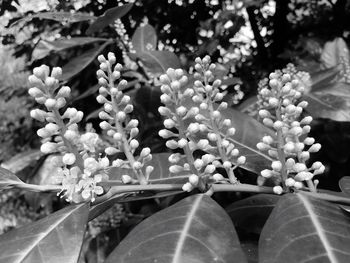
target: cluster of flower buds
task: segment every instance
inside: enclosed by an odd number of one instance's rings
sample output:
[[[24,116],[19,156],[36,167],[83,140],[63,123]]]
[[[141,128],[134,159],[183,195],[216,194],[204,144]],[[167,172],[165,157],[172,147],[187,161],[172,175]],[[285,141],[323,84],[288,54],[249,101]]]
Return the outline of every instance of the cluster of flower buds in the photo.
[[[70,96],[71,89],[67,86],[60,87],[59,82],[62,72],[61,68],[53,68],[50,75],[50,69],[45,64],[32,70],[34,74],[29,77],[29,82],[33,87],[28,90],[29,94],[40,104],[44,104],[47,110],[35,109],[31,111],[31,117],[42,122],[48,122],[45,126],[37,131],[38,135],[43,138],[43,143],[41,147],[41,151],[46,154],[57,152],[63,153],[56,165],[60,166],[59,173],[57,177],[62,185],[62,195],[69,201],[79,202],[85,200],[89,200],[94,201],[95,197],[103,193],[102,187],[97,185],[100,181],[108,179],[103,170],[109,166],[109,160],[106,158],[100,158],[97,160],[90,156],[95,156],[96,147],[99,141],[98,135],[92,131],[81,135],[78,129],[78,123],[83,119],[83,113],[73,108],[67,108],[62,115],[60,111],[66,104],[66,98]]]
[[[99,113],[99,116],[102,121],[100,124],[101,129],[105,130],[108,136],[112,137],[115,143],[114,146],[107,147],[104,152],[108,155],[113,155],[119,152],[125,153],[126,160],[117,159],[112,162],[112,166],[123,168],[132,169],[139,183],[146,184],[149,177],[154,168],[150,165],[146,165],[153,159],[149,148],[143,148],[138,158],[134,157],[135,150],[139,147],[139,142],[136,138],[139,132],[138,125],[138,120],[129,118],[129,114],[133,111],[133,106],[130,102],[130,96],[124,94],[122,91],[128,84],[126,80],[120,80],[122,65],[117,63],[114,53],[109,52],[107,59],[103,55],[97,56],[100,63],[100,68],[97,72],[98,81],[100,86],[97,98],[98,103],[103,104],[104,110]],[[122,177],[123,183],[129,183],[136,179],[124,174]],[[118,80],[118,84],[114,83]]]
[[[171,173],[178,173],[186,171],[190,172],[189,182],[184,185],[183,190],[190,191],[194,188],[200,185],[206,184],[210,181],[220,181],[225,180],[223,176],[215,172],[218,167],[222,167],[226,169],[232,183],[236,183],[237,181],[232,171],[239,165],[244,164],[246,160],[244,156],[239,156],[239,152],[232,142],[232,137],[235,133],[235,129],[231,125],[231,121],[222,117],[220,110],[227,109],[227,103],[223,102],[215,104],[223,99],[224,93],[219,88],[221,84],[221,80],[215,80],[212,71],[216,66],[210,63],[210,59],[208,56],[202,59],[196,58],[196,72],[194,76],[196,80],[193,87],[187,87],[188,79],[185,74],[181,69],[168,69],[165,75],[160,77],[162,95],[161,100],[165,106],[159,108],[159,113],[165,117],[164,124],[165,128],[159,132],[160,136],[168,140],[166,143],[167,147],[173,150],[180,148],[184,151],[185,157],[179,153],[172,154],[169,158],[169,162],[172,164],[169,169]],[[192,153],[196,150],[201,150],[208,153],[195,160]],[[187,102],[190,99],[199,106],[185,106],[193,104]],[[184,159],[186,160],[182,165],[178,164]],[[189,120],[196,120],[188,125]],[[205,138],[200,134],[206,134]]]
[[[194,143],[188,135],[188,131],[194,128],[186,127],[185,121],[196,116],[199,112],[198,107],[187,107],[185,101],[193,96],[194,92],[192,88],[185,88],[188,82],[188,79],[183,70],[169,68],[165,74],[160,76],[160,82],[162,83],[161,90],[163,94],[160,96],[161,101],[165,106],[159,107],[159,113],[165,118],[163,123],[166,128],[159,131],[159,136],[165,139],[167,139],[166,146],[172,150],[181,149],[184,151],[185,155],[178,153],[170,154],[169,161],[171,164],[169,171],[174,174],[178,174],[185,171],[193,174],[193,177],[196,177],[198,182],[199,175],[196,168],[194,166],[193,152],[200,147],[199,145]],[[185,190],[189,191],[194,188],[184,187]],[[207,146],[203,143],[202,143],[202,148]],[[198,127],[199,130],[204,127]]]
[[[203,59],[197,58],[195,60],[195,70],[194,79],[195,77],[194,88],[195,94],[192,98],[193,102],[199,105],[201,112],[194,117],[200,123],[206,127],[207,137],[212,148],[208,152],[217,157],[221,162],[217,162],[216,167],[221,167],[225,169],[229,177],[231,183],[237,183],[237,180],[233,172],[239,165],[243,165],[246,161],[246,157],[241,155],[238,149],[235,147],[233,137],[236,131],[234,127],[232,127],[231,120],[223,116],[221,111],[226,110],[228,106],[226,102],[222,102],[225,92],[220,89],[221,85],[221,80],[215,78],[213,71],[215,70],[216,65],[212,63],[209,56],[205,56]]]
[[[257,148],[261,151],[266,151],[274,160],[271,165],[271,169],[266,169],[261,171],[261,175],[266,178],[274,178],[278,182],[287,187],[292,187],[299,189],[303,187],[303,181],[306,181],[309,187],[315,189],[314,183],[312,179],[315,175],[322,174],[325,168],[320,162],[315,162],[308,169],[307,162],[310,158],[310,153],[318,152],[322,146],[318,143],[315,143],[315,139],[307,136],[311,129],[310,124],[312,120],[311,116],[302,117],[303,110],[309,104],[305,101],[300,101],[305,89],[301,82],[293,75],[280,71],[276,71],[270,74],[268,85],[260,89],[259,94],[263,108],[259,110],[259,116],[264,124],[275,131],[276,137],[264,136],[261,142],[257,144]],[[282,193],[282,186],[275,186],[275,193]]]

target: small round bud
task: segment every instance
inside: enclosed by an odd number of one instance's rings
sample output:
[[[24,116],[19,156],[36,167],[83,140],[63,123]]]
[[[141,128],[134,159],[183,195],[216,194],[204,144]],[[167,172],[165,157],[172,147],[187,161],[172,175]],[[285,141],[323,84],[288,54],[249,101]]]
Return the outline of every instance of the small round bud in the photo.
[[[45,142],[47,143],[42,144],[40,148],[41,152],[45,154],[52,153],[56,151],[56,143],[49,142]]]
[[[139,146],[139,142],[135,139],[132,139],[130,142],[130,147],[134,149],[135,149]]]
[[[273,170],[278,172],[281,171],[282,167],[282,163],[279,161],[273,161],[271,165],[271,166]]]
[[[211,141],[216,141],[218,138],[218,136],[214,133],[208,133],[207,138]]]
[[[113,155],[119,152],[118,151],[115,147],[108,147],[105,149],[105,153],[108,155]]]
[[[169,140],[166,142],[166,146],[170,149],[174,149],[178,148],[178,143],[174,140]]]
[[[221,174],[217,173],[213,175],[213,180],[217,181],[221,181],[225,179],[224,178]]]
[[[178,147],[180,148],[184,148],[188,143],[187,139],[183,138],[179,140],[178,143]]]
[[[213,165],[207,165],[204,171],[205,173],[209,174],[213,173],[216,169],[217,168]]]
[[[67,165],[71,165],[75,163],[76,159],[75,155],[72,153],[68,153],[64,154],[62,158],[62,162]]]
[[[227,130],[227,135],[230,136],[234,136],[236,132],[236,129],[232,127]]]
[[[264,178],[268,178],[272,177],[273,174],[271,170],[265,169],[261,171],[261,174]]]
[[[49,110],[53,109],[56,105],[57,101],[56,100],[52,98],[48,98],[45,102],[46,103],[44,103],[48,110]]]
[[[273,192],[278,195],[281,195],[283,192],[283,190],[281,186],[274,186],[273,188]]]
[[[275,121],[273,124],[273,128],[277,130],[280,130],[284,125],[282,121]]]
[[[297,163],[293,166],[293,170],[298,173],[303,171],[307,170],[307,168],[305,164],[303,163]]]
[[[197,186],[199,181],[199,177],[195,174],[191,174],[189,177],[189,181],[193,186]]]
[[[182,188],[183,191],[185,192],[189,192],[193,190],[193,185],[190,183],[188,182],[184,184]]]
[[[285,185],[288,187],[293,187],[295,183],[295,180],[292,178],[287,178],[285,181]]]
[[[272,107],[277,107],[279,102],[277,98],[270,98],[269,101],[269,105]]]
[[[176,113],[181,117],[185,116],[186,112],[187,114],[187,109],[183,106],[181,106],[176,109]]]
[[[245,164],[246,160],[246,157],[244,156],[240,156],[237,160],[237,165],[241,165]]]
[[[314,144],[307,150],[311,153],[318,152],[321,148],[321,144],[317,143],[315,144]]]
[[[196,159],[193,164],[194,164],[194,167],[198,170],[200,170],[204,165],[204,164],[203,160],[199,159]]]
[[[296,182],[295,181],[294,186],[296,189],[300,189],[304,187],[303,186],[302,182]]]
[[[59,79],[61,77],[62,73],[62,69],[59,67],[55,67],[52,69],[51,76],[52,77],[56,79]]]
[[[166,119],[166,121],[165,119],[163,123],[164,125],[167,129],[171,129],[171,128],[175,127],[175,122],[171,119]]]

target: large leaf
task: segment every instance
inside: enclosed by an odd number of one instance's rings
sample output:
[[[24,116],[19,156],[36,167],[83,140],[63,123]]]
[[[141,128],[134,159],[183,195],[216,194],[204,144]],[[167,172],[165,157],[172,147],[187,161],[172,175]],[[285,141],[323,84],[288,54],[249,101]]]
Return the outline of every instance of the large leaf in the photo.
[[[41,40],[34,50],[32,55],[32,59],[35,60],[41,59],[45,57],[51,53],[52,52],[57,52],[70,48],[77,46],[81,46],[87,44],[99,41],[104,41],[108,40],[103,38],[83,37],[73,37],[73,38],[66,39],[68,38],[57,39],[53,41],[51,41]]]
[[[339,181],[339,186],[341,190],[344,194],[350,195],[350,176],[344,176],[346,177],[342,177]]]
[[[226,210],[230,216],[235,226],[244,229],[249,232],[260,234],[261,231],[272,210],[275,206],[278,201],[279,201],[280,197],[276,195],[262,194],[258,194],[239,201],[235,202],[227,207]]]
[[[223,209],[207,195],[196,195],[187,198],[159,212],[148,218],[138,225],[120,244],[111,254],[107,259],[105,263],[131,262],[165,262],[182,263],[231,262],[233,258],[237,262],[243,263],[247,261],[240,246],[237,235],[230,219]]]
[[[122,17],[128,13],[134,4],[130,3],[128,4],[127,4],[109,9],[102,15],[97,18],[90,26],[86,32],[87,34],[91,34],[97,31],[101,30],[118,19]]]
[[[332,41],[328,41],[325,45],[323,51],[321,55],[321,60],[326,68],[328,68],[336,66],[342,62],[341,59],[344,59],[349,60],[349,50],[346,43],[343,39],[344,38],[336,38]]]
[[[324,88],[328,88],[330,83],[334,83],[338,74],[340,73],[339,67],[333,67],[324,70],[318,71],[312,74],[311,73],[311,78],[312,86],[310,91],[313,92],[315,92],[323,90]]]
[[[0,167],[0,190],[5,189],[12,188],[12,187],[23,183],[15,174],[8,170],[2,167]]]
[[[304,100],[308,102],[309,104],[305,111],[309,112],[313,117],[328,118],[337,121],[350,121],[350,109],[347,101],[344,97],[336,96],[332,94],[317,92],[319,93],[309,93],[303,96]]]
[[[150,49],[152,46],[152,50],[156,49],[157,43],[157,37],[155,29],[150,25],[149,24],[145,24],[145,25],[138,27],[135,32],[132,38],[132,43],[133,47],[136,51],[137,52],[143,52]]]
[[[75,58],[74,58],[67,63],[62,69],[63,74],[62,75],[61,80],[67,80],[71,78],[80,72],[85,68],[94,60],[96,56],[100,54],[103,50],[110,42],[108,41],[103,44],[104,45],[97,46],[89,50]]]
[[[41,12],[43,13],[31,14],[25,17],[14,22],[11,26],[13,26],[20,22],[27,22],[35,18],[45,19],[52,20],[60,22],[69,22],[71,23],[85,21],[94,19],[97,18],[88,14],[82,13],[59,12],[58,12]]]
[[[288,194],[282,197],[276,206],[266,224],[262,232],[259,243],[259,262],[264,263],[278,263],[282,262],[286,263],[313,262],[321,262],[344,263],[349,262],[350,250],[350,219],[337,205],[309,197],[299,193],[297,194]]]
[[[168,68],[180,68],[181,66],[179,58],[173,53],[169,51],[163,51],[147,50],[143,52],[133,53],[129,53],[130,57],[134,59],[139,59],[148,70],[149,71],[154,74],[160,74],[165,73]]]
[[[0,237],[0,262],[13,263],[27,262],[44,263],[58,263],[65,262],[73,263],[77,262],[84,235],[86,223],[88,218],[88,204],[81,204],[73,206],[69,206],[36,222],[27,225],[18,229],[13,230],[1,236]]]
[[[26,168],[27,167],[38,161],[44,154],[39,150],[29,150],[22,153],[18,154],[14,156],[9,160],[1,164],[2,167],[7,169],[14,173],[16,173],[20,172]]]

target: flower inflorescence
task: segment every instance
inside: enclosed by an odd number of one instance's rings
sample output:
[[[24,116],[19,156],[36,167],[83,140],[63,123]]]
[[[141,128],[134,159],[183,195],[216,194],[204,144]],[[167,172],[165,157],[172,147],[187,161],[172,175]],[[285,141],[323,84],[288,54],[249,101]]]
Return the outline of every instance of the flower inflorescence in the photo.
[[[43,143],[41,147],[41,151],[46,154],[57,152],[63,153],[62,156],[57,157],[56,165],[59,166],[58,173],[56,177],[57,181],[62,184],[62,189],[61,194],[69,201],[79,202],[83,200],[89,200],[94,201],[95,197],[103,193],[103,188],[97,184],[104,180],[109,179],[104,170],[109,166],[109,160],[105,157],[96,156],[96,148],[100,140],[98,135],[94,132],[79,133],[78,124],[83,119],[83,112],[71,107],[66,108],[62,115],[61,113],[66,104],[66,98],[70,96],[71,89],[67,86],[60,87],[59,80],[62,74],[61,68],[53,68],[50,75],[50,69],[45,65],[33,69],[34,74],[29,77],[29,82],[33,87],[29,89],[29,93],[39,104],[43,104],[47,110],[35,109],[31,111],[31,117],[42,122],[48,122],[45,126],[37,131],[38,135],[43,138]]]
[[[107,155],[113,155],[120,152],[125,154],[127,160],[117,159],[112,162],[112,166],[123,168],[131,169],[138,181],[142,184],[146,184],[149,177],[154,168],[150,165],[147,165],[152,159],[151,149],[147,147],[142,149],[138,157],[134,156],[136,150],[139,146],[139,141],[136,139],[139,132],[137,119],[130,119],[129,115],[133,110],[133,106],[130,102],[130,96],[123,94],[122,90],[128,85],[127,81],[119,78],[121,77],[122,64],[116,63],[116,59],[114,54],[110,52],[106,59],[102,54],[98,58],[100,64],[100,68],[97,72],[98,81],[100,86],[97,101],[103,105],[104,110],[99,113],[99,116],[102,121],[100,124],[101,129],[106,130],[107,135],[113,138],[115,144],[104,149]],[[122,179],[124,183],[130,183],[136,180],[128,175],[123,175]]]
[[[290,74],[285,71],[276,71],[270,74],[268,84],[260,88],[259,93],[260,105],[259,116],[264,124],[275,131],[276,137],[264,136],[261,142],[257,144],[257,148],[262,151],[266,151],[274,160],[271,165],[271,169],[266,169],[261,171],[261,175],[266,178],[274,178],[278,185],[280,183],[287,188],[292,187],[298,189],[303,188],[303,182],[306,181],[311,190],[315,190],[315,184],[312,180],[315,175],[322,174],[325,168],[320,162],[314,162],[309,168],[306,163],[310,158],[310,153],[318,152],[322,146],[318,143],[315,143],[315,139],[307,136],[311,129],[310,124],[312,121],[312,116],[301,116],[308,103],[300,100],[305,90],[303,83],[289,69]],[[275,186],[275,193],[281,193],[283,189],[279,186]]]
[[[179,148],[183,150],[185,154],[175,153],[169,157],[169,161],[173,164],[169,169],[171,173],[179,173],[185,171],[190,172],[189,182],[184,185],[183,190],[190,191],[196,187],[205,187],[209,182],[225,181],[224,176],[216,172],[218,168],[224,168],[232,184],[238,182],[233,172],[238,166],[244,164],[246,160],[244,156],[240,156],[239,151],[232,142],[232,137],[235,133],[235,129],[231,125],[231,120],[222,117],[221,111],[227,108],[227,103],[221,101],[226,93],[220,90],[221,82],[219,79],[215,79],[213,72],[215,65],[210,63],[210,57],[206,56],[204,59],[197,58],[196,61],[194,77],[196,79],[192,87],[188,85],[188,78],[182,69],[168,69],[165,75],[160,76],[162,96],[161,100],[165,107],[160,107],[158,112],[165,117],[164,124],[165,128],[159,132],[160,136],[168,140],[166,144],[168,148],[173,150]],[[207,152],[199,158],[194,158],[193,153],[197,150]],[[179,166],[179,162],[186,158],[185,163]],[[190,100],[193,100],[195,106],[191,106]]]

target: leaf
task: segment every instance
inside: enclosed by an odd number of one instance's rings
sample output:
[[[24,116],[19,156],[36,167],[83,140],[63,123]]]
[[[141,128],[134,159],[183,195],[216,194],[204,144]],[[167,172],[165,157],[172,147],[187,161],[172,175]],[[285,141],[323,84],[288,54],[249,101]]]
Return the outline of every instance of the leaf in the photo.
[[[338,37],[339,38],[336,38],[332,41],[328,41],[325,45],[323,49],[323,51],[321,55],[321,60],[326,68],[328,68],[336,66],[342,62],[341,59],[346,59],[348,62],[349,58],[349,50],[346,43],[343,39]]]
[[[132,230],[129,234],[110,255],[107,259],[105,263],[132,262],[169,262],[178,263],[183,262],[190,263],[199,262],[203,263],[210,262],[232,262],[233,257],[238,262],[242,263],[246,262],[244,254],[240,246],[236,232],[229,218],[223,209],[207,195],[196,195],[187,198],[153,215],[142,222]]]
[[[34,162],[38,161],[43,155],[43,153],[39,150],[30,150],[16,155],[9,160],[1,164],[2,167],[7,169],[14,173],[17,173],[23,170]]]
[[[150,49],[150,47],[154,47],[151,49],[153,50],[156,48],[157,44],[157,37],[155,29],[150,25],[149,24],[145,24],[145,25],[138,27],[132,37],[132,44],[137,53],[139,52],[143,52]]]
[[[88,14],[80,13],[60,12],[41,12],[43,13],[31,14],[29,15],[12,23],[11,27],[19,23],[20,22],[26,22],[30,21],[34,18],[36,18],[52,20],[60,22],[67,22],[72,23],[90,20],[97,18]]]
[[[341,190],[344,194],[350,195],[350,176],[346,176],[342,177],[339,181],[339,186]]]
[[[280,197],[276,195],[262,194],[258,194],[236,202],[230,205],[225,209],[231,218],[235,226],[244,229],[249,232],[254,233],[260,234],[261,231],[272,210],[275,206],[278,201],[279,201]]]
[[[96,56],[100,54],[105,47],[109,44],[110,44],[110,41],[106,41],[103,45],[97,46],[89,50],[75,58],[74,58],[67,63],[62,69],[63,74],[62,75],[61,80],[67,80],[71,78],[80,72],[85,68],[94,60]]]
[[[313,117],[328,118],[337,121],[350,121],[350,113],[347,101],[343,97],[337,96],[331,94],[323,93],[307,93],[303,98],[309,103],[306,111],[310,113]]]
[[[77,46],[80,46],[100,41],[104,41],[108,40],[103,38],[83,37],[73,37],[73,38],[66,39],[68,38],[56,39],[55,41],[51,41],[41,40],[34,50],[32,56],[32,60],[36,60],[41,59],[47,56],[52,52],[57,52],[70,48]]]
[[[13,263],[26,262],[45,263],[77,262],[84,235],[86,223],[88,217],[89,205],[85,203],[86,204],[72,205],[58,211],[38,221],[20,228],[10,231],[0,237],[0,262]]]
[[[97,18],[90,26],[87,30],[85,34],[91,34],[97,31],[99,31],[103,29],[107,26],[112,23],[116,20],[122,17],[128,13],[131,9],[133,5],[134,4],[131,3],[127,4],[109,9],[102,15]]]
[[[23,183],[15,174],[8,170],[2,167],[0,167],[0,190],[12,188],[12,187]]]
[[[330,262],[345,263],[349,261],[350,249],[350,219],[337,205],[306,196],[301,193],[284,195],[276,206],[268,220],[262,232],[259,243],[259,262],[264,263],[278,263],[282,262],[286,263],[313,262]]]
[[[311,92],[315,92],[320,91],[326,87],[328,87],[330,83],[334,83],[334,81],[339,73],[340,73],[340,71],[338,67],[334,67],[319,71],[318,71],[312,74],[311,75],[311,81],[312,83]]]
[[[133,53],[129,53],[129,56],[133,59],[140,59],[140,60],[148,70],[149,71],[154,74],[160,74],[165,73],[168,68],[172,68],[176,69],[181,67],[180,61],[178,57],[173,53],[169,51],[160,51],[148,50],[144,52]]]

